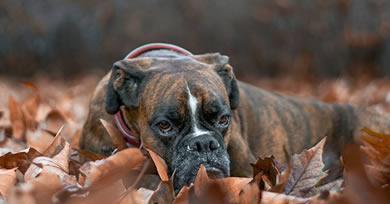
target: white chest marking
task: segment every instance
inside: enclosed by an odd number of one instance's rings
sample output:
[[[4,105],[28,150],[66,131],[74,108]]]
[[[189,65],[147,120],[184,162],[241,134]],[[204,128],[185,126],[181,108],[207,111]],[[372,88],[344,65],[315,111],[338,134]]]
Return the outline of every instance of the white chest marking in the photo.
[[[193,131],[191,135],[195,137],[208,133],[208,131],[206,131],[199,129],[198,124],[198,120],[196,116],[197,114],[197,106],[198,102],[196,98],[192,95],[188,86],[187,84],[188,102],[188,103],[191,113],[191,120],[193,124],[192,126],[193,130],[191,131]]]

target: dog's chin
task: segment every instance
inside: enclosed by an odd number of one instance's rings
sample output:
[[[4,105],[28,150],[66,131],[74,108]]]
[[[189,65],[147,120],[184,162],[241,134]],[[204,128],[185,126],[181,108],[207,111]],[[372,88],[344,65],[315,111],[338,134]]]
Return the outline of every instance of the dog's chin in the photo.
[[[177,192],[184,186],[189,186],[190,184],[195,182],[196,177],[199,170],[200,164],[199,166],[195,166],[186,172],[177,172],[176,177],[175,175],[174,183],[175,191]],[[203,164],[205,167],[208,177],[214,179],[223,178],[229,176],[229,167],[225,167],[218,165]]]
[[[221,178],[225,177],[224,171],[218,168],[214,167],[208,167],[207,169],[206,167],[206,171],[208,175],[208,177],[215,179]]]

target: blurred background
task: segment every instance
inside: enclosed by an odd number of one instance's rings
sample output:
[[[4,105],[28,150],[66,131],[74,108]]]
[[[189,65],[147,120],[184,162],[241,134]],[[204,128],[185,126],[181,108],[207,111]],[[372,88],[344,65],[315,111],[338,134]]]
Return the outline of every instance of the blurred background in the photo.
[[[266,77],[286,77],[311,79],[365,76],[382,78],[390,75],[390,1],[386,0],[228,0],[221,1],[181,0],[115,0],[111,1],[103,0],[50,0],[45,1],[17,0],[0,0],[0,75],[8,77],[27,78],[36,75],[47,75],[55,77],[71,77],[88,74],[100,74],[108,71],[114,61],[121,59],[131,50],[140,45],[150,42],[165,42],[177,44],[195,53],[219,52],[229,56],[239,78],[250,80]]]

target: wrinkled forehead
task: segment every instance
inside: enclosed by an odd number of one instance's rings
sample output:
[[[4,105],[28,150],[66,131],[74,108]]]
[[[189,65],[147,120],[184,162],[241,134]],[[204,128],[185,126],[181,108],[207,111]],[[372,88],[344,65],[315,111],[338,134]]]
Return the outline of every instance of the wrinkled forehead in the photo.
[[[158,109],[169,109],[178,113],[184,115],[187,110],[189,96],[189,92],[196,98],[200,105],[216,103],[227,104],[228,102],[228,97],[223,82],[210,65],[191,63],[166,63],[151,67],[153,71],[148,78],[141,95],[141,104],[150,115]]]

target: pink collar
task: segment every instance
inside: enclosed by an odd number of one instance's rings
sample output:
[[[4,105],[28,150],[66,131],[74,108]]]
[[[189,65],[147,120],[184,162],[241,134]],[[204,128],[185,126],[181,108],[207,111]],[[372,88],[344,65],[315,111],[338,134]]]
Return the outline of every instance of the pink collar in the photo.
[[[144,53],[154,50],[170,50],[182,55],[189,56],[193,54],[185,49],[175,45],[163,43],[151,43],[139,47],[130,52],[130,53],[124,58],[129,60],[137,57],[143,54]],[[114,119],[116,125],[122,134],[127,143],[128,147],[140,147],[141,143],[140,139],[137,134],[133,131],[131,129],[126,123],[124,117],[124,116],[121,111],[119,111],[115,114]]]

